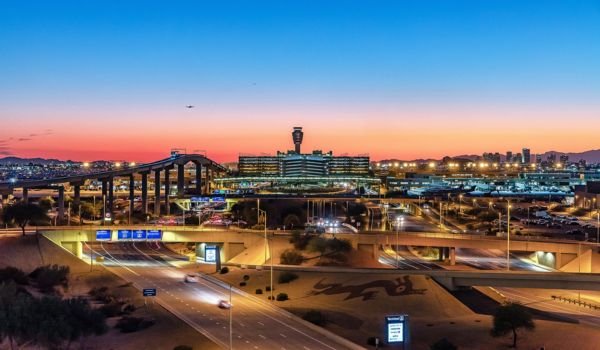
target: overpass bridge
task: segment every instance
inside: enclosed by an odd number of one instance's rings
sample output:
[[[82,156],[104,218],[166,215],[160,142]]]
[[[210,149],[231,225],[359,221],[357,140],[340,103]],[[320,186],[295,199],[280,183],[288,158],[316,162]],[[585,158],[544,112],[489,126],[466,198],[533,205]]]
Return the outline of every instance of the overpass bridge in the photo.
[[[179,242],[212,243],[220,245],[222,249],[222,261],[227,261],[243,251],[258,244],[264,244],[264,231],[233,229],[210,229],[188,226],[125,226],[71,226],[40,228],[41,232],[52,241],[70,250],[76,255],[80,255],[82,242],[97,242],[97,230],[107,230],[111,232],[110,241],[119,241],[117,234],[119,230],[160,230],[162,242]],[[451,265],[455,260],[455,248],[488,249],[507,250],[507,239],[502,237],[440,233],[404,233],[379,233],[336,233],[335,237],[348,240],[355,249],[369,253],[373,258],[377,258],[381,247],[393,245],[408,246],[425,246],[447,249]],[[542,252],[553,255],[555,263],[554,268],[559,269],[585,254],[596,255],[600,246],[594,243],[564,240],[555,240],[513,236],[510,241],[510,250],[522,252]],[[290,233],[283,231],[269,231],[268,236],[287,240]],[[581,271],[592,271],[592,260],[583,267]]]
[[[473,286],[486,286],[585,290],[600,290],[600,273],[541,272],[511,271],[467,271],[445,270],[421,270],[371,269],[331,267],[277,266],[281,269],[315,272],[403,274],[428,275],[449,289],[454,289]],[[265,244],[264,231],[203,229],[184,227],[161,227],[161,238],[162,242],[190,242],[215,244],[221,246],[221,261],[228,261],[251,247],[261,246]],[[157,230],[155,226],[84,227],[79,228],[48,230],[43,230],[42,234],[50,240],[68,250],[79,257],[82,257],[83,242],[97,242],[97,230],[108,230],[112,232],[110,241],[119,242],[117,235],[118,230]],[[459,237],[467,235],[428,234],[411,234],[398,235],[399,244],[404,245],[467,247],[482,249],[501,249],[506,247],[504,240],[491,237]],[[566,254],[573,255],[573,260],[585,253],[590,255],[598,245],[573,242],[515,240],[512,249],[523,251],[547,251],[557,255]],[[377,234],[335,234],[340,238],[349,239],[355,249],[364,250],[378,249],[396,238],[391,235]],[[287,240],[290,234],[270,231],[268,234],[276,239]],[[580,271],[590,271],[591,268]],[[270,256],[266,255],[266,261]]]
[[[114,170],[39,180],[20,180],[4,182],[0,182],[0,196],[12,195],[15,189],[22,189],[22,198],[27,201],[29,189],[50,189],[58,191],[58,218],[63,221],[65,212],[64,199],[65,185],[73,186],[74,198],[74,205],[78,206],[80,202],[81,187],[87,180],[96,180],[101,181],[102,195],[107,204],[107,212],[112,214],[114,206],[114,178],[129,178],[129,192],[130,212],[133,212],[134,200],[134,176],[138,174],[141,178],[141,205],[143,214],[148,212],[148,176],[154,174],[154,214],[158,216],[161,212],[160,200],[161,196],[161,172],[163,177],[165,214],[169,215],[169,197],[171,193],[171,185],[170,170],[177,168],[177,196],[182,196],[185,191],[185,177],[184,166],[190,162],[195,164],[195,183],[194,194],[210,193],[210,184],[216,173],[227,173],[228,169],[201,154],[175,154],[168,158],[153,162]],[[203,167],[205,175],[204,182],[202,177]]]

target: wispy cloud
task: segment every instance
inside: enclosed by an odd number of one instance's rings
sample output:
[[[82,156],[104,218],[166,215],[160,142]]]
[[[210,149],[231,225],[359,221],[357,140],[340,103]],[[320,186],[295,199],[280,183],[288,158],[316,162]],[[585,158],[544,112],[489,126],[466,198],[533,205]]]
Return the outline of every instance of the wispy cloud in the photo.
[[[30,138],[18,138],[17,141],[20,142],[33,140]]]

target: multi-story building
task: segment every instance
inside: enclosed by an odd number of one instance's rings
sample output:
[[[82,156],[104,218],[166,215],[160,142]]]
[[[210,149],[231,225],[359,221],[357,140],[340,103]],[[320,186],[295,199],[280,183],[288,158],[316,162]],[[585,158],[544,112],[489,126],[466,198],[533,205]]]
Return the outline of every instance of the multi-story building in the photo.
[[[369,156],[365,155],[355,156],[334,156],[331,151],[325,153],[320,150],[316,150],[311,153],[299,153],[303,134],[301,127],[295,127],[292,135],[295,147],[295,150],[291,150],[286,152],[278,152],[273,156],[264,156],[240,155],[238,164],[239,176],[274,176],[278,177],[305,176],[367,176],[369,173],[369,165],[370,161]]]
[[[528,148],[523,148],[522,151],[522,157],[521,162],[524,164],[530,164],[531,162],[531,156],[530,149]]]

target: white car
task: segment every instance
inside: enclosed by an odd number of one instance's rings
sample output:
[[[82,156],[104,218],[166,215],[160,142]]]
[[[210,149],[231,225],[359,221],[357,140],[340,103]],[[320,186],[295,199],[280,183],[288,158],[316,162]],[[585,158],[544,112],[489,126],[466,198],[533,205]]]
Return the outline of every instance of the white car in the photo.
[[[224,300],[220,300],[218,304],[218,307],[222,309],[230,309],[232,305],[228,301]]]
[[[184,278],[184,281],[188,283],[197,283],[199,280],[197,275],[193,274],[189,273],[191,274],[186,274]]]

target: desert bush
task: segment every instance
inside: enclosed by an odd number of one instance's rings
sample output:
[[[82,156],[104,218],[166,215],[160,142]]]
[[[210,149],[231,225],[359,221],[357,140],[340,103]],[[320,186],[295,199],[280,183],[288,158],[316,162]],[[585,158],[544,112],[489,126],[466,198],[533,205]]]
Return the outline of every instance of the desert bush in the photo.
[[[221,274],[227,274],[229,272],[229,268],[225,266],[226,267],[222,267],[219,272]]]
[[[145,329],[153,325],[154,321],[144,319],[144,318],[125,316],[119,320],[115,326],[115,328],[119,329],[121,333],[131,333]]]
[[[283,273],[279,274],[278,281],[278,283],[282,284],[284,283],[288,283],[292,281],[297,279],[299,276],[296,274],[292,272],[281,272]]]
[[[301,317],[305,320],[319,326],[323,326],[327,324],[327,320],[325,316],[320,311],[316,310],[311,310],[307,312]]]
[[[280,293],[276,296],[276,300],[279,301],[284,301],[289,300],[289,298],[287,294],[285,293]]]
[[[304,259],[304,256],[299,252],[295,250],[288,249],[281,253],[280,259],[282,264],[287,265],[300,265]]]

